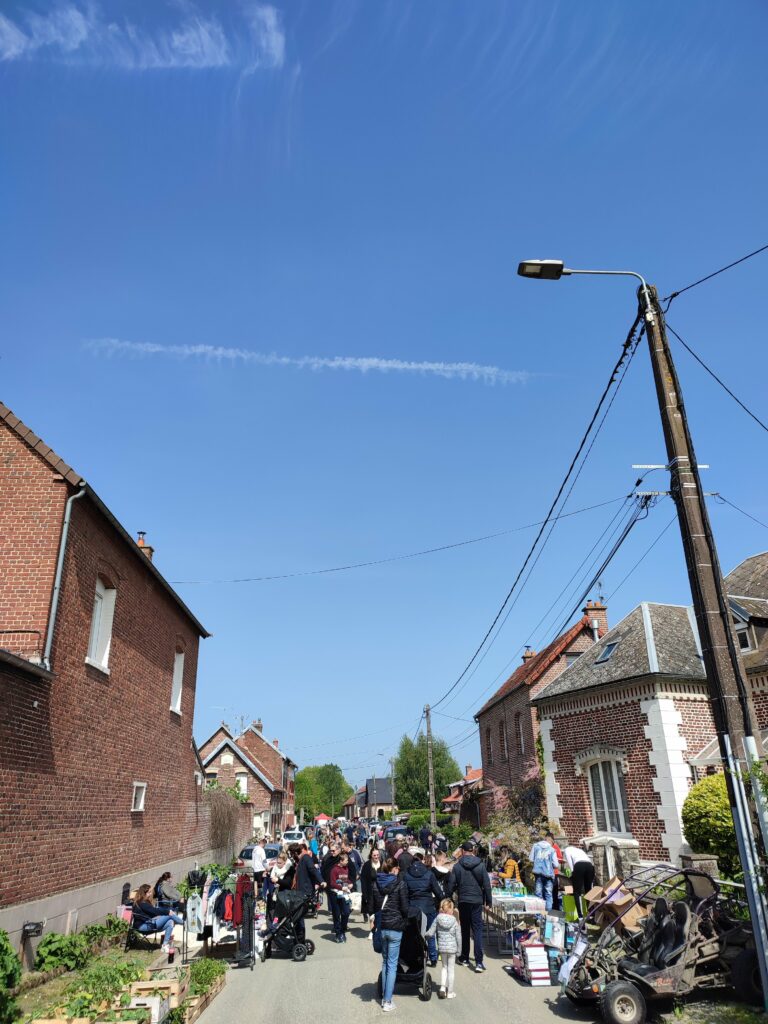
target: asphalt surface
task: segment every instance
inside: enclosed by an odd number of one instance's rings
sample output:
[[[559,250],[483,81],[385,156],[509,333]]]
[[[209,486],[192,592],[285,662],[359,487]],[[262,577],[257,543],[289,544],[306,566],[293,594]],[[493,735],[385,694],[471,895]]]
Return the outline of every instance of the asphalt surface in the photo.
[[[353,914],[346,944],[335,944],[328,913],[322,910],[318,918],[307,921],[307,936],[315,941],[316,953],[300,964],[277,952],[263,964],[257,961],[253,970],[239,968],[228,971],[226,987],[199,1019],[200,1024],[244,1024],[259,1020],[273,1024],[295,1024],[303,1020],[344,1024],[381,1020],[436,1021],[448,1019],[455,1024],[555,1024],[559,1021],[595,1022],[596,1014],[575,1009],[564,997],[558,999],[558,987],[532,988],[517,981],[503,969],[509,958],[496,956],[493,950],[485,950],[486,974],[476,975],[472,968],[456,967],[456,1000],[438,1000],[436,992],[428,1003],[421,1000],[415,987],[397,986],[394,998],[396,1012],[383,1014],[375,992],[381,958],[374,953],[360,914]],[[439,983],[440,965],[430,971],[436,988]]]

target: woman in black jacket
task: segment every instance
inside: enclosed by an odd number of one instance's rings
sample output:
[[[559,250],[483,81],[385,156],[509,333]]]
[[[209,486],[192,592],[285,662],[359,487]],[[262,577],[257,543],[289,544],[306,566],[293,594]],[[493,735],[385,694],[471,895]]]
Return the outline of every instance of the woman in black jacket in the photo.
[[[374,848],[371,852],[369,857],[364,864],[360,874],[362,895],[361,908],[366,922],[374,914],[374,908],[373,889],[377,873],[382,870],[382,861],[380,852]]]
[[[392,997],[394,989],[402,935],[407,923],[409,907],[408,892],[404,878],[400,875],[397,861],[393,858],[386,858],[381,871],[377,873],[373,889],[374,908],[377,920],[375,925],[381,934],[382,948],[382,988],[383,992],[382,1009],[388,1011],[393,1009]]]

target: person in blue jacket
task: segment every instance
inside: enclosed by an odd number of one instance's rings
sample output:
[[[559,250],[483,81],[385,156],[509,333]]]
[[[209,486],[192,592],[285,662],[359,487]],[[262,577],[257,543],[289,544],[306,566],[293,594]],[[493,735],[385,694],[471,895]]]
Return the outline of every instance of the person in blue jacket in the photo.
[[[433,872],[424,863],[424,851],[418,847],[413,854],[413,860],[405,873],[405,881],[408,892],[409,904],[411,908],[416,908],[425,914],[427,927],[431,926],[436,916],[440,901],[443,897],[443,893]],[[428,940],[428,947],[430,966],[436,966],[438,954],[436,938],[433,934]]]

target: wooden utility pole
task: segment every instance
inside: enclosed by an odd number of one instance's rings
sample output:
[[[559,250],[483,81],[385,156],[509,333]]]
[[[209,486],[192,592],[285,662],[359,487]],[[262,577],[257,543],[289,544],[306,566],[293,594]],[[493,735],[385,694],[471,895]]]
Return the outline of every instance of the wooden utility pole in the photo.
[[[731,627],[731,617],[679,383],[667,339],[663,314],[654,286],[638,288],[640,312],[644,320],[667,451],[671,493],[676,505],[703,660],[739,852],[763,981],[764,997],[768,1001],[768,938],[766,906],[758,875],[758,853],[743,779],[762,752],[746,678]],[[766,812],[758,782],[753,787],[764,843],[766,836]]]
[[[429,803],[431,829],[435,831],[437,827],[436,817],[434,775],[433,764],[433,750],[431,724],[431,717],[430,706],[426,705],[424,709],[426,724],[427,749],[428,771]]]

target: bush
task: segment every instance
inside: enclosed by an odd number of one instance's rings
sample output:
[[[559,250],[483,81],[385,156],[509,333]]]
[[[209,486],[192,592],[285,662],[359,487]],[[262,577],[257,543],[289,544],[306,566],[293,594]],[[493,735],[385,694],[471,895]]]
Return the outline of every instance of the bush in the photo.
[[[85,966],[91,956],[91,945],[83,934],[74,934],[66,936],[53,932],[43,938],[37,949],[35,964],[35,969],[39,971],[47,971],[62,966],[69,970],[73,970]]]
[[[474,831],[472,825],[467,822],[462,822],[457,826],[445,825],[442,830],[447,839],[449,852],[453,852],[457,848],[470,839]]]
[[[720,877],[734,879],[741,871],[732,817],[727,794],[725,775],[719,773],[703,778],[692,787],[683,805],[682,820],[685,839],[694,852],[718,857]]]
[[[201,995],[208,991],[219,977],[226,973],[227,965],[224,961],[209,959],[200,959],[192,962],[190,966],[190,995]]]
[[[19,1010],[15,1000],[9,993],[18,984],[21,976],[21,963],[5,931],[0,930],[0,1024],[11,1024],[19,1015]]]
[[[144,966],[140,961],[110,962],[102,960],[85,970],[70,986],[67,991],[67,1000],[62,1005],[68,1017],[76,1017],[101,1016],[98,1012],[100,1006],[105,1002],[109,1002],[119,993],[123,986],[140,979],[144,973]],[[143,1019],[145,1013],[137,1019]]]

